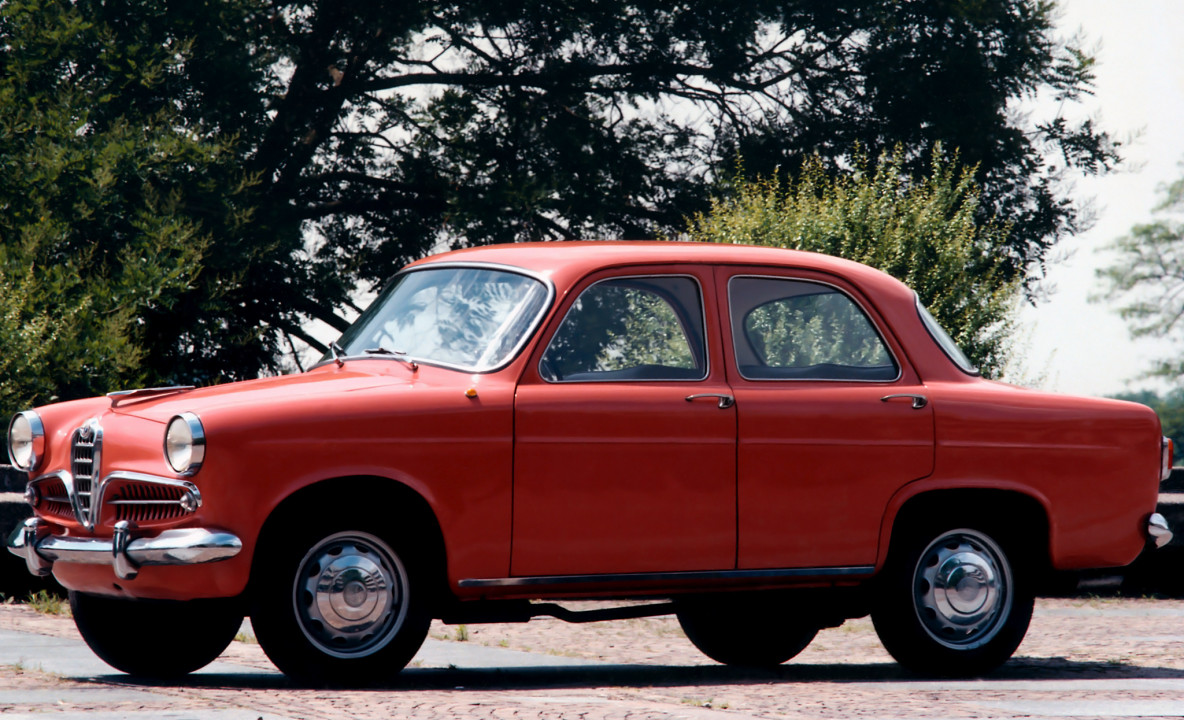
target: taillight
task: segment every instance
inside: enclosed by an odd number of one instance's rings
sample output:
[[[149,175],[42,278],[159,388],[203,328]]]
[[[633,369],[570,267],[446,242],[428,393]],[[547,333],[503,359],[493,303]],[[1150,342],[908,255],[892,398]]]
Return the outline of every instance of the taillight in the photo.
[[[1165,481],[1171,476],[1174,453],[1174,444],[1172,439],[1164,437],[1161,443],[1162,452],[1161,457],[1161,482]]]

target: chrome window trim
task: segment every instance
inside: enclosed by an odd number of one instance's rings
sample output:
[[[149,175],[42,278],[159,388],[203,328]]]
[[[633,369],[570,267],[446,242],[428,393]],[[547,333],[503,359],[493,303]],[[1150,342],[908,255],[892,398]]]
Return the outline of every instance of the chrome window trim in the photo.
[[[34,472],[37,468],[45,455],[45,434],[44,425],[38,413],[33,410],[26,410],[14,414],[10,420],[6,437],[9,438],[6,449],[10,463],[19,470],[23,472]],[[32,454],[28,466],[23,466],[16,462],[12,452],[11,438],[13,425],[18,417],[23,417],[29,422],[32,436]]]
[[[889,343],[885,339],[885,334],[873,319],[866,306],[858,299],[839,286],[825,281],[779,275],[737,274],[728,278],[727,315],[737,375],[748,382],[768,382],[779,383],[784,382],[888,384],[899,382],[902,378],[904,367]],[[879,339],[898,371],[894,378],[887,380],[846,379],[838,378],[751,378],[744,375],[738,361],[737,338],[732,316],[732,282],[738,279],[766,279],[813,284],[831,288],[849,299],[860,310]]]
[[[535,369],[546,384],[617,383],[702,383],[708,380],[711,374],[710,348],[706,322],[706,302],[703,286],[696,275],[681,273],[647,273],[645,274],[612,276],[595,281],[580,291],[556,327],[556,335],[571,313],[576,303],[585,292],[604,282],[627,279],[668,278],[687,278],[693,281],[698,289],[701,330],[703,340],[704,375],[699,379],[608,379],[550,380],[541,371],[542,361],[550,347],[550,341],[540,357],[539,366]],[[555,340],[552,334],[551,341]]]
[[[949,340],[966,361],[966,366],[951,354],[942,341],[935,335],[934,330],[926,319],[927,314],[933,324],[948,336],[948,331],[940,325],[930,311],[924,306],[918,293],[914,292],[915,308],[919,318],[928,335],[955,367],[963,373],[972,377],[981,377],[981,370],[976,367],[954,340],[950,336]]]
[[[416,357],[369,354],[342,356],[341,361],[383,359],[399,362],[413,360],[419,364],[476,374],[490,374],[503,369],[514,361],[534,336],[550,309],[556,296],[555,286],[548,276],[538,272],[514,266],[497,263],[462,261],[430,263],[403,269],[395,273],[379,291],[378,297],[394,282],[403,275],[422,271],[442,269],[474,269],[503,271],[524,276],[542,283],[546,290],[547,295],[536,316],[523,334],[521,340],[506,356],[506,360],[499,365],[481,370],[466,366]],[[336,364],[334,359],[318,361],[309,370],[330,364]]]

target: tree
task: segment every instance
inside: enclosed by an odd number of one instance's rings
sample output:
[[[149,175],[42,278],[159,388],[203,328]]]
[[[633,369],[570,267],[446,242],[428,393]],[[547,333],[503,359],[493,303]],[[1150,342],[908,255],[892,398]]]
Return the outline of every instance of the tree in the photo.
[[[148,329],[142,320],[151,313],[166,313],[193,284],[207,243],[202,227],[211,219],[232,214],[225,206],[233,197],[214,170],[234,160],[226,145],[200,138],[160,105],[145,106],[127,102],[129,88],[150,88],[175,67],[176,46],[131,46],[115,50],[103,27],[89,23],[71,3],[32,0],[5,3],[0,9],[0,35],[6,39],[0,61],[0,341],[0,412],[8,413],[29,405],[105,392],[140,382]]]
[[[1115,241],[1109,248],[1117,255],[1113,264],[1098,271],[1099,276],[1109,284],[1102,297],[1125,301],[1119,312],[1130,324],[1132,336],[1174,337],[1184,335],[1184,178],[1165,188],[1163,201],[1155,210],[1163,219],[1133,227],[1129,234]],[[1149,374],[1176,379],[1184,374],[1184,359],[1173,357],[1160,360]]]
[[[692,239],[715,242],[762,245],[827,253],[871,265],[893,275],[915,289],[923,303],[988,377],[1000,374],[1008,364],[1014,310],[1020,293],[1019,282],[1009,278],[999,248],[1007,244],[1008,226],[996,220],[981,221],[979,193],[972,169],[962,169],[935,151],[927,177],[914,182],[909,175],[902,152],[882,157],[874,166],[858,154],[853,172],[835,175],[826,172],[822,160],[807,161],[799,177],[789,180],[748,181],[740,177],[730,193],[713,201],[710,212],[696,216],[689,231]]]
[[[342,330],[356,288],[383,282],[399,265],[441,246],[573,237],[650,237],[678,232],[687,215],[706,209],[714,183],[741,159],[752,174],[796,173],[814,156],[831,172],[848,166],[857,143],[873,156],[899,145],[907,171],[922,173],[935,142],[959,150],[981,186],[980,218],[998,217],[1007,231],[999,271],[1009,279],[1029,279],[1055,240],[1079,227],[1079,210],[1062,184],[1071,172],[1100,172],[1117,159],[1111,139],[1091,124],[1020,114],[1016,105],[1040,93],[1072,106],[1090,88],[1092,59],[1074,42],[1055,35],[1051,0],[910,0],[888,3],[842,0],[754,0],[738,5],[702,0],[674,4],[645,0],[371,3],[244,1],[169,3],[142,0],[78,0],[71,6],[96,29],[100,44],[75,58],[72,72],[106,74],[126,51],[169,47],[174,61],[151,82],[113,85],[95,117],[118,118],[129,108],[167,110],[194,136],[231,145],[251,183],[234,203],[252,211],[249,228],[202,217],[201,228],[211,243],[189,290],[142,314],[145,377],[163,382],[246,377],[279,367],[275,356],[293,337],[320,346],[304,329],[311,318]],[[9,16],[56,6],[45,1],[10,4]],[[242,183],[220,165],[223,187],[238,190]],[[21,50],[7,39],[0,54]]]

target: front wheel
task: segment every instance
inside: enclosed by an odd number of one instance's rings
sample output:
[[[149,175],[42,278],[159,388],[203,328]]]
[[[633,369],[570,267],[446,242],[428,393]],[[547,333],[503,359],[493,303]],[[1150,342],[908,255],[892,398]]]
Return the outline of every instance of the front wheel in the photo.
[[[1028,574],[1016,564],[996,534],[969,526],[913,534],[891,553],[871,620],[885,648],[901,665],[920,674],[953,677],[975,676],[992,670],[1010,658],[1024,638],[1033,612],[1034,599]]]
[[[251,619],[259,643],[272,662],[294,681],[307,685],[368,685],[398,672],[411,660],[425,639],[430,621],[420,567],[404,543],[394,546],[366,523],[354,527],[327,533],[304,532],[295,538],[290,536],[261,559],[262,573],[256,581]]]
[[[236,602],[231,600],[157,601],[113,598],[70,591],[69,596],[70,606],[76,626],[89,647],[104,661],[116,669],[141,678],[165,680],[175,679],[202,668],[220,655],[232,642],[242,623],[243,615]]]

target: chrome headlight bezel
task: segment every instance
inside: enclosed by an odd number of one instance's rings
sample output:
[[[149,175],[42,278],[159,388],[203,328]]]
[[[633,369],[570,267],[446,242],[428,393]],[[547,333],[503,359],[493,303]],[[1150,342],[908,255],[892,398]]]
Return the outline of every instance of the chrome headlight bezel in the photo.
[[[189,411],[173,417],[166,426],[163,442],[163,449],[166,462],[173,471],[183,476],[191,476],[198,472],[204,461],[206,441],[203,425],[197,415]]]
[[[30,472],[36,469],[44,457],[45,449],[45,435],[44,426],[38,414],[31,409],[14,414],[8,426],[7,443],[8,458],[11,464],[21,471]]]

